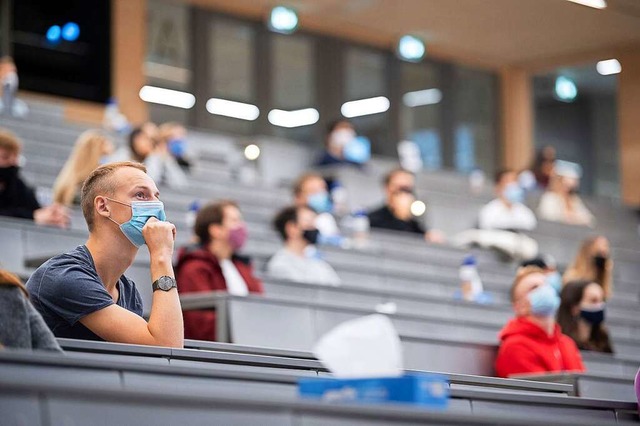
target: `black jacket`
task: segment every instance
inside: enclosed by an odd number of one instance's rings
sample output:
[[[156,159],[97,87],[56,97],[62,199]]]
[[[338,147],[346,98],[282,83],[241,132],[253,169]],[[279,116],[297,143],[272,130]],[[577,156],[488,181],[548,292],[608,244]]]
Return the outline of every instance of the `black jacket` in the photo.
[[[17,167],[12,167],[13,170],[3,170],[6,180],[0,180],[0,216],[7,216],[19,218],[33,219],[34,211],[41,207],[37,200],[34,191],[24,183],[19,174]]]

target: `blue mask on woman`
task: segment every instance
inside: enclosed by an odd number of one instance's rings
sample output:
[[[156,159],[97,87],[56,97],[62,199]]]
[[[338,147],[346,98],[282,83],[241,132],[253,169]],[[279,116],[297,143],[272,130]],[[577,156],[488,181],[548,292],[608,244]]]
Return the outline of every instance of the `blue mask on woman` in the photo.
[[[308,197],[308,205],[314,210],[318,213],[324,213],[331,212],[333,207],[328,192],[321,192],[312,195]]]
[[[105,197],[109,200],[123,205],[130,206],[132,210],[132,216],[130,220],[124,223],[119,224],[109,217],[110,220],[119,225],[122,232],[129,240],[132,244],[138,248],[145,244],[142,230],[148,220],[152,217],[154,217],[161,221],[166,221],[166,215],[164,209],[164,204],[160,201],[134,201],[129,204],[111,198]]]
[[[549,317],[554,315],[559,307],[560,303],[560,299],[556,291],[549,285],[542,285],[529,293],[528,296],[531,306],[531,313],[536,316]]]

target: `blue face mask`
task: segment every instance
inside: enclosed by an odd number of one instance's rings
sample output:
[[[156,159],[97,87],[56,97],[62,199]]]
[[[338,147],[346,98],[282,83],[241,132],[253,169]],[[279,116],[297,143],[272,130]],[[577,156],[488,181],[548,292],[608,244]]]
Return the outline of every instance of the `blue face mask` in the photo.
[[[187,144],[185,140],[181,139],[173,139],[169,141],[168,146],[170,152],[173,156],[178,157],[182,157],[185,155],[186,151],[186,146]]]
[[[328,192],[321,192],[312,195],[308,197],[308,205],[314,210],[318,213],[324,213],[331,212],[333,208]]]
[[[536,316],[545,317],[554,316],[560,304],[560,299],[556,291],[550,285],[542,285],[529,293],[528,296],[531,306],[531,313]]]
[[[109,200],[123,205],[130,206],[132,210],[132,216],[130,220],[124,223],[119,224],[109,217],[111,221],[119,225],[122,232],[129,240],[132,244],[138,248],[145,244],[142,230],[148,220],[152,217],[154,217],[161,221],[166,221],[166,215],[164,209],[164,204],[160,201],[134,201],[129,204],[106,197]]]
[[[562,277],[559,272],[556,271],[546,275],[546,284],[550,285],[558,294],[561,292],[562,288]]]
[[[512,204],[521,204],[524,200],[524,191],[519,185],[515,183],[511,183],[505,188],[503,192],[503,196]]]
[[[370,160],[371,156],[371,144],[368,138],[360,136],[351,140],[344,146],[343,153],[344,159],[358,164],[362,164],[366,163]]]

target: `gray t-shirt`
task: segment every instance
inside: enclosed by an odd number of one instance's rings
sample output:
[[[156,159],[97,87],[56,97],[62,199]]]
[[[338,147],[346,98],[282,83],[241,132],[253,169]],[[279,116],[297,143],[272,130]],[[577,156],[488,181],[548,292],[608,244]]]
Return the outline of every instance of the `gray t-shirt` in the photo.
[[[32,274],[27,283],[27,287],[32,302],[56,337],[60,337],[90,340],[103,340],[78,321],[85,316],[115,303],[98,276],[92,256],[86,246],[82,245],[70,252],[53,257],[42,265]],[[122,275],[117,284],[119,292],[118,305],[142,317],[143,307],[141,297],[133,282]]]

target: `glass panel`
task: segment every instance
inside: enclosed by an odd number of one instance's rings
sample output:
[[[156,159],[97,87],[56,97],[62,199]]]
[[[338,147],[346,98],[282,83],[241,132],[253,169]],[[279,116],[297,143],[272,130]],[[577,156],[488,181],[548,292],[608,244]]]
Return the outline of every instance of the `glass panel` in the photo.
[[[211,25],[209,34],[211,50],[209,61],[212,83],[213,96],[225,99],[246,102],[251,102],[255,101],[254,72],[253,67],[255,54],[254,37],[255,32],[251,25],[218,19]]]
[[[441,103],[443,95],[441,88],[439,67],[433,64],[417,64],[401,63],[401,89],[402,103],[400,107],[400,118],[401,138],[413,141],[419,146],[423,162],[425,168],[431,170],[442,168],[443,161],[442,157],[441,134]]]
[[[492,73],[463,67],[455,66],[453,79],[454,111],[454,167],[461,172],[468,172],[475,168],[479,168],[492,175],[495,170],[497,157],[496,112],[496,77]]]
[[[315,100],[314,84],[315,80],[312,42],[309,38],[302,36],[291,36],[273,35],[271,44],[272,80],[273,106],[280,109],[289,110],[312,107]]]
[[[170,83],[172,89],[183,89],[187,87],[190,81],[191,75],[189,68],[190,61],[189,38],[188,30],[190,22],[188,6],[159,0],[150,0],[148,4],[148,22],[147,55],[145,66],[145,71],[149,82],[157,81]]]
[[[381,96],[389,97],[387,86],[387,53],[378,50],[356,47],[347,47],[344,53],[344,87],[343,98],[344,102]],[[367,137],[371,140],[372,152],[378,154],[394,155],[396,151],[395,144],[399,141],[389,141],[391,130],[388,111],[374,114],[355,117],[350,119],[359,134]],[[340,117],[340,111],[336,111],[336,115],[330,119]]]

